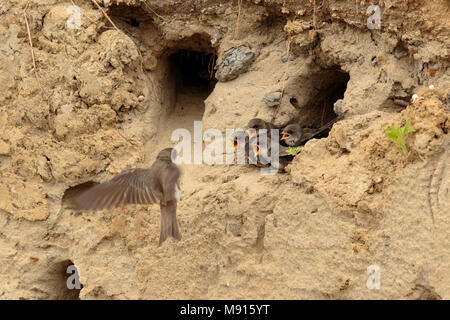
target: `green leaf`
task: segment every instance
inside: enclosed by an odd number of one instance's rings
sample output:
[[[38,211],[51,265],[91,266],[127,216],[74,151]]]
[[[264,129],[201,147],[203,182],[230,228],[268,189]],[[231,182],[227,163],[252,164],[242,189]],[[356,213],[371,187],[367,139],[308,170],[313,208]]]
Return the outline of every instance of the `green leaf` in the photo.
[[[396,142],[397,138],[398,139],[397,135],[396,135],[392,133],[387,133],[386,135],[388,139],[389,139],[394,142]]]
[[[408,119],[405,125],[405,134],[408,133],[417,131],[413,128],[410,128],[410,119]]]
[[[406,123],[403,127],[399,127],[392,125],[388,127],[385,131],[385,134],[388,139],[397,144],[400,148],[396,148],[396,150],[404,156],[407,156],[408,152],[406,147],[405,138],[406,134],[413,132],[416,132],[414,128],[410,127],[410,119],[408,119]]]
[[[286,152],[291,155],[295,156],[297,154],[301,151],[302,147],[288,147],[287,151]]]

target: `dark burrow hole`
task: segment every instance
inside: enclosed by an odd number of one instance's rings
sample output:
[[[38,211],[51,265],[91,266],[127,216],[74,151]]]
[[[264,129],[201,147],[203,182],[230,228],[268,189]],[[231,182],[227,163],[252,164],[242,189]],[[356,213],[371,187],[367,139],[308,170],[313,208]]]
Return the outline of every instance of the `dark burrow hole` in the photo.
[[[66,189],[62,198],[62,207],[65,209],[71,209],[73,205],[72,206],[72,201],[75,196],[79,195],[93,186],[97,184],[98,183],[91,181],[89,181]]]
[[[129,31],[127,26],[135,28],[139,28],[143,24],[148,24],[152,23],[151,13],[147,12],[146,8],[145,6],[137,7],[129,6],[121,4],[119,5],[113,5],[110,7],[108,12],[109,16],[113,21],[122,31]],[[113,29],[113,26],[108,22],[108,27]]]
[[[350,78],[349,74],[338,67],[333,67],[335,68],[326,69],[316,72],[311,75],[311,80],[316,93],[311,97],[305,107],[301,111],[301,117],[300,121],[305,124],[305,127],[315,128],[319,128],[336,118],[338,116],[334,111],[334,105],[339,99],[343,99],[347,86],[347,84]],[[315,138],[320,138],[328,136],[329,130],[327,130]],[[292,97],[290,102],[295,106],[294,102]]]
[[[140,23],[139,22],[136,18],[130,18],[129,23],[131,26],[135,27],[139,27]]]
[[[194,100],[206,99],[212,91],[217,81],[214,76],[214,66],[217,58],[215,49],[211,46],[211,38],[209,34],[205,33],[196,33],[189,37],[174,41],[169,41],[166,43],[167,47],[158,58],[160,67],[168,67],[165,71],[168,82],[165,86],[169,95],[175,94],[175,96],[169,97],[171,104],[176,103],[180,94],[193,96]],[[116,6],[112,5],[108,11],[112,20],[130,36],[135,33],[138,28],[145,32],[146,28],[152,26],[152,15],[154,14],[147,5],[136,7],[121,5]],[[144,35],[141,32],[140,36],[136,36],[136,41]]]
[[[212,91],[217,81],[214,76],[214,66],[216,57],[214,53],[210,53],[199,51],[181,49],[169,55],[169,61],[171,70],[174,74],[176,82],[175,83],[175,89],[177,93],[191,94],[200,96],[204,99],[206,99]]]
[[[165,69],[167,73],[165,79],[170,101],[167,104],[171,113],[182,115],[187,123],[193,123],[193,121],[202,119],[205,109],[204,101],[212,92],[217,82],[214,75],[214,68],[217,56],[216,57],[215,49],[211,47],[211,39],[209,35],[205,33],[200,33],[177,41],[169,43],[162,59],[161,68]]]
[[[292,105],[297,109],[299,108],[297,99],[295,98],[290,98],[290,100],[289,100]]]
[[[83,287],[82,283],[77,284],[76,281],[72,281],[76,277],[79,282],[79,277],[73,272],[74,267],[69,267],[75,264],[70,260],[64,260],[55,264],[49,270],[50,276],[52,279],[55,290],[55,300],[79,300],[79,296],[80,292]],[[66,272],[69,270],[69,273]]]
[[[393,51],[394,56],[398,59],[408,56],[408,50],[405,44],[401,41],[396,45],[396,46]]]

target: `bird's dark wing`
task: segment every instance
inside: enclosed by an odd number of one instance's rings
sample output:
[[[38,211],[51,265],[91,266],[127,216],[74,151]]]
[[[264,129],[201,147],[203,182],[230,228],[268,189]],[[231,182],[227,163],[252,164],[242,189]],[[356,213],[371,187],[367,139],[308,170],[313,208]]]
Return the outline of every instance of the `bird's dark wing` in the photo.
[[[154,183],[153,172],[149,169],[144,169],[138,168],[136,169],[129,169],[124,171],[105,182],[97,185],[89,189],[80,195],[75,197],[73,201],[74,207],[79,210],[95,210],[108,209],[122,206],[128,204],[150,204],[159,202],[162,196],[162,192],[158,189],[158,184]]]
[[[279,147],[279,157],[281,157],[290,156],[290,154],[286,151],[290,148],[288,147],[286,147],[280,144]]]
[[[312,138],[326,130],[331,128],[333,124],[343,118],[343,115],[340,115],[335,118],[324,125],[318,129],[310,129],[304,128],[304,134],[300,142],[301,143],[305,142],[308,140],[312,139]]]

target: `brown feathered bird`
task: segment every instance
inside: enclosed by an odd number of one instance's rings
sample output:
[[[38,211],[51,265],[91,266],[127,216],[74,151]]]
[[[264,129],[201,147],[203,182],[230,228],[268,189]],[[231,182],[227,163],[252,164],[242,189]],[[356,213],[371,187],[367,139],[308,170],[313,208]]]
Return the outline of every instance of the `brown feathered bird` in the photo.
[[[282,131],[282,135],[281,140],[283,140],[288,146],[295,147],[301,146],[311,139],[332,127],[334,123],[335,123],[343,118],[343,115],[340,115],[321,127],[317,129],[306,128],[302,127],[298,124],[290,124],[285,127]]]
[[[265,128],[270,136],[271,129],[281,129],[281,127],[277,126],[272,123],[271,123],[259,118],[253,118],[248,122],[247,127],[247,132],[249,136],[249,138],[252,138],[260,132],[258,131]]]
[[[249,162],[259,167],[264,167],[273,166],[278,170],[282,170],[287,165],[288,161],[287,157],[292,157],[287,153],[288,147],[280,145],[278,139],[274,143],[278,145],[278,151],[272,150],[272,140],[270,135],[260,133],[250,139],[246,144],[246,149],[248,150],[248,154]]]
[[[138,168],[128,169],[123,171],[109,180],[100,184],[94,186],[72,200],[75,209],[80,211],[110,209],[130,204],[153,204],[159,202],[161,211],[161,220],[159,246],[170,236],[178,240],[182,239],[181,238],[176,216],[177,203],[180,198],[180,188],[179,181],[181,173],[179,168],[172,160],[177,157],[177,153],[175,149],[167,148],[159,152],[157,158],[150,168]]]

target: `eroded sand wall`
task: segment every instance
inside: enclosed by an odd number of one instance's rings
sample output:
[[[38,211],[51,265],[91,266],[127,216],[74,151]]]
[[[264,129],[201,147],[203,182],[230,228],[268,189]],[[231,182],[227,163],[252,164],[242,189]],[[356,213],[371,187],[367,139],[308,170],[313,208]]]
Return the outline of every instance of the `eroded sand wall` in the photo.
[[[237,30],[238,6],[233,1],[101,1],[120,32],[116,30],[90,1],[74,0],[81,13],[80,29],[68,27],[70,1],[30,1],[26,11],[39,76],[34,75],[23,1],[3,2],[0,12],[0,298],[51,299],[59,298],[228,299],[320,299],[324,298],[347,299],[448,299],[450,295],[449,104],[449,7],[447,1],[374,1],[381,8],[382,29],[367,29],[367,1],[325,1],[314,8],[312,1],[243,1]],[[262,177],[255,167],[232,165],[184,165],[178,216],[183,239],[179,243],[171,239],[158,249],[159,206],[139,206],[94,213],[76,213],[62,205],[66,190],[86,182],[101,182],[128,167],[150,165],[160,149],[173,144],[169,140],[173,128],[184,127],[192,130],[194,120],[203,120],[203,128],[243,128],[253,116],[270,120],[276,110],[263,102],[264,94],[284,91],[275,122],[281,124],[295,117],[314,126],[336,113],[346,112],[345,118],[335,125],[327,138],[310,141],[283,174]],[[177,91],[176,81],[168,56],[181,48],[215,55],[216,75],[221,78],[205,101],[202,92]],[[407,144],[413,155],[406,161],[383,133],[390,124],[403,125],[409,118],[416,132],[408,136]],[[64,269],[69,262],[80,267],[82,291],[66,290]],[[381,289],[368,290],[366,268],[376,264],[381,272]],[[328,94],[334,81],[344,87],[345,95],[337,101]],[[245,60],[226,60],[232,50],[239,50]],[[409,103],[413,94],[419,94],[414,103]]]

